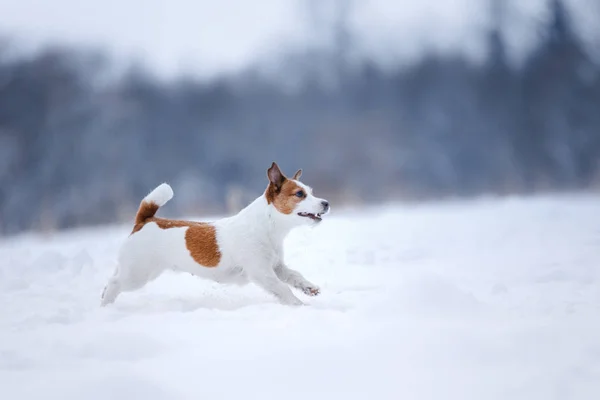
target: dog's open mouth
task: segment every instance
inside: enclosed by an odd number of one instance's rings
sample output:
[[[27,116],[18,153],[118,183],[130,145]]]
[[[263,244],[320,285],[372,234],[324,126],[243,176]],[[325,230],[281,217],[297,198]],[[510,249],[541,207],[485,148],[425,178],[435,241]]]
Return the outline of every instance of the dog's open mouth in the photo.
[[[322,219],[322,215],[319,213],[315,214],[311,213],[301,212],[297,214],[302,217],[306,217],[316,221],[321,221]]]

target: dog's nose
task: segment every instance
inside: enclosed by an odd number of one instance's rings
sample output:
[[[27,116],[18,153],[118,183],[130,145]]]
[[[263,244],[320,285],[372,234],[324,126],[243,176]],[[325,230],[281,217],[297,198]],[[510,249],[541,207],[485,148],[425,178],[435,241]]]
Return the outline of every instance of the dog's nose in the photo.
[[[330,207],[328,201],[324,200],[321,203],[324,209],[324,212],[327,212],[328,211]]]

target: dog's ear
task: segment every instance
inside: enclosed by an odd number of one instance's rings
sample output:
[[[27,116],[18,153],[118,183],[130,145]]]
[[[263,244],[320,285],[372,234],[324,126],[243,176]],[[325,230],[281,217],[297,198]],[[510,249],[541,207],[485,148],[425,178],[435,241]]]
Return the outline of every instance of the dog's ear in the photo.
[[[294,174],[293,179],[296,180],[297,180],[301,177],[302,173],[302,169],[300,169]]]
[[[274,185],[278,191],[279,190],[280,190],[282,186],[286,179],[286,178],[282,173],[278,166],[274,161],[271,166],[268,170],[267,173],[270,183]]]

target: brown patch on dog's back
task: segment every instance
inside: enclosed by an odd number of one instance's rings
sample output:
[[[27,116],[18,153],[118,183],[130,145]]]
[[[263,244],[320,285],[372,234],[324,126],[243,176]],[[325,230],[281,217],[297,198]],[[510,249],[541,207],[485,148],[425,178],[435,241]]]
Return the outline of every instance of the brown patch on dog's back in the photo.
[[[190,252],[190,254],[195,261],[200,264],[207,267],[215,267],[219,264],[221,257],[216,236],[216,228],[210,224],[205,223],[203,224],[196,224],[189,227],[185,234],[186,246]]]
[[[206,267],[215,267],[220,263],[221,256],[216,237],[216,229],[211,223],[202,222],[179,220],[152,217],[144,220],[140,223],[136,223],[131,234],[133,234],[141,230],[146,224],[154,222],[160,229],[167,229],[184,227],[188,227],[185,236],[186,246],[189,251],[192,258],[198,263]]]

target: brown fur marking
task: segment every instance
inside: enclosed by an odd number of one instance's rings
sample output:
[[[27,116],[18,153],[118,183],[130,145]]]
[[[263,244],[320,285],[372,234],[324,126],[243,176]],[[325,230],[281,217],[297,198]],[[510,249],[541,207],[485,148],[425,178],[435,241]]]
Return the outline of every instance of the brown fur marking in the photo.
[[[200,225],[204,225],[208,223],[202,222],[192,221],[178,220],[174,220],[162,218],[153,218],[147,222],[154,222],[162,229],[167,229],[181,227],[186,227],[186,226],[190,227]]]
[[[196,262],[206,267],[215,267],[219,264],[221,257],[216,236],[216,230],[214,226],[206,223],[202,224],[194,224],[189,227],[185,234],[186,246],[190,252],[190,254]]]
[[[298,191],[303,189],[291,180],[286,180],[279,191],[276,191],[276,188],[269,185],[267,192],[267,201],[273,204],[277,210],[284,214],[291,214],[295,208],[297,204],[304,200],[305,197],[297,197],[296,194]]]
[[[270,183],[267,188],[265,194],[266,200],[267,198],[267,203],[269,204],[273,203],[275,199],[278,194],[277,188],[272,184]]]
[[[221,256],[216,237],[216,230],[214,226],[205,222],[201,222],[180,220],[176,220],[154,217],[150,217],[135,225],[131,234],[138,232],[148,223],[156,223],[159,228],[164,229],[183,227],[189,227],[185,235],[186,246],[195,261],[205,267],[215,267],[220,263]]]
[[[267,170],[267,174],[270,183],[265,192],[265,196],[268,204],[273,204],[277,210],[285,214],[291,214],[298,203],[302,201],[307,196],[300,197],[296,196],[296,192],[303,189],[293,181],[297,179],[302,175],[302,171],[300,168],[294,175],[293,180],[289,180],[281,171],[276,163],[274,161],[271,167]]]
[[[135,224],[142,224],[149,218],[153,217],[156,213],[159,207],[156,203],[143,201],[140,206],[136,215]]]

